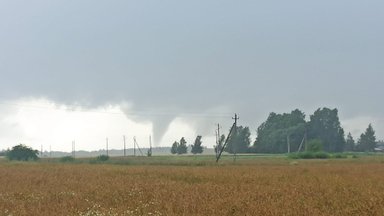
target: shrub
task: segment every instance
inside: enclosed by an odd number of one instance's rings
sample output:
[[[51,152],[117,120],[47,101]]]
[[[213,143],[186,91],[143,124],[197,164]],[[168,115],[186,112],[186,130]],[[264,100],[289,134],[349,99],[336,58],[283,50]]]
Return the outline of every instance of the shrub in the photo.
[[[63,163],[69,162],[73,162],[75,159],[71,156],[66,156],[61,158],[60,157],[60,162],[65,162]]]
[[[288,155],[289,158],[294,159],[299,159],[298,153],[292,153]]]
[[[315,154],[312,152],[301,152],[303,153],[299,153],[299,158],[306,159],[311,159],[315,158]]]
[[[330,155],[328,153],[324,152],[316,152],[315,154],[315,158],[322,159],[326,159],[330,157]]]
[[[97,157],[96,160],[97,161],[101,162],[108,161],[109,160],[109,156],[107,155],[101,155]]]
[[[347,155],[345,154],[340,153],[339,154],[335,154],[334,153],[333,158],[341,159],[342,158],[347,158]]]
[[[325,159],[330,158],[330,155],[328,153],[324,152],[301,152],[299,153],[293,153],[287,156],[290,158],[293,159]]]
[[[312,139],[314,140],[310,140],[308,143],[308,151],[313,152],[321,152],[323,149],[323,144],[321,140],[317,139]]]

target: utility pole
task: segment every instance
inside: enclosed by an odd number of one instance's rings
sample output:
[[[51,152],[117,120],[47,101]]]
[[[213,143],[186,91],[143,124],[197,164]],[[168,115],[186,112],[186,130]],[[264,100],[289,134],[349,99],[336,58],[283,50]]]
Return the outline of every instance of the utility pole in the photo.
[[[136,156],[136,145],[137,147],[137,148],[139,151],[142,157],[143,155],[143,153],[140,148],[139,145],[136,140],[136,137],[132,138],[134,139],[134,156]]]
[[[234,119],[235,123],[234,121],[234,132],[236,138],[237,132],[237,121],[239,118],[237,114],[235,112],[235,117],[231,119]],[[232,146],[234,154],[234,162],[236,162],[237,152],[237,143],[232,143]]]
[[[291,136],[287,135],[287,141],[288,155],[290,152],[290,137]]]
[[[147,156],[150,157],[152,156],[152,143],[151,134],[149,137],[149,143],[150,147],[147,153]]]
[[[220,134],[220,125],[218,122],[217,127],[218,127],[216,133],[216,149],[215,154],[216,152],[216,159],[218,156],[219,152],[221,148],[220,137],[221,139]]]
[[[124,134],[123,138],[124,146],[124,157],[126,157],[126,139]]]
[[[305,128],[304,142],[305,146],[305,151],[307,152],[308,151],[307,140],[307,128]]]
[[[236,113],[234,118],[231,118],[235,120],[235,121],[231,128],[229,133],[223,145],[219,151],[219,152],[216,158],[216,163],[218,163],[218,161],[219,161],[223,151],[224,151],[225,148],[228,143],[228,142],[230,138],[233,134],[236,134],[237,120],[239,119]],[[233,149],[233,146],[232,147]],[[236,154],[235,155],[236,157]]]
[[[73,140],[72,143],[72,154],[75,159],[75,140]]]
[[[109,156],[108,147],[108,136],[106,139],[106,155]]]

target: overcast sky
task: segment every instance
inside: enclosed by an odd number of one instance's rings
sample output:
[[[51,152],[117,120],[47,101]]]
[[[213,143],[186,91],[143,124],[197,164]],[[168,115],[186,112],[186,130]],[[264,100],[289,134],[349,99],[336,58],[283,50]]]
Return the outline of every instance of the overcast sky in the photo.
[[[82,138],[84,150],[103,148],[101,143],[96,146],[90,144],[106,136],[114,136],[117,142],[124,133],[139,135],[154,134],[157,145],[170,146],[170,142],[183,136],[190,137],[190,143],[197,134],[209,135],[204,145],[213,146],[214,123],[222,123],[226,132],[230,126],[232,113],[240,114],[240,124],[250,126],[253,132],[266,119],[269,112],[289,112],[296,108],[303,110],[308,116],[320,107],[338,108],[343,127],[355,136],[364,131],[368,124],[372,123],[379,139],[384,136],[383,92],[384,70],[384,54],[383,1],[376,0],[362,1],[347,0],[299,1],[231,1],[227,0],[153,1],[50,0],[5,0],[0,2],[0,149],[10,147],[22,141],[34,146],[51,145],[60,150],[70,150],[70,140]],[[70,125],[78,125],[76,133]],[[97,138],[88,134],[99,134]]]

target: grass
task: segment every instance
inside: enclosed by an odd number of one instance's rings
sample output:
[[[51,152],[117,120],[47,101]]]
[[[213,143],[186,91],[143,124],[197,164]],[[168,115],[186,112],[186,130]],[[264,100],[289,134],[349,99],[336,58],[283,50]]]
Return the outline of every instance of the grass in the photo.
[[[217,166],[212,157],[179,156],[123,158],[111,158],[103,163],[90,164],[88,159],[77,159],[71,163],[62,163],[58,161],[22,162],[8,162],[4,160],[0,162],[0,215],[202,215],[384,215],[384,195],[383,174],[384,158],[380,155],[365,156],[361,155],[357,158],[314,160],[298,160],[288,159],[282,155],[275,157],[245,155],[238,157],[235,164],[232,157],[226,155]]]

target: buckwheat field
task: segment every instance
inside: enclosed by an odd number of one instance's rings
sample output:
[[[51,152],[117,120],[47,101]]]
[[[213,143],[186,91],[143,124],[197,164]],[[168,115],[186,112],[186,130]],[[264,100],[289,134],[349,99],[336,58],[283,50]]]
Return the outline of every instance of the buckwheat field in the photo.
[[[273,162],[260,160],[248,163],[226,164],[217,165],[213,164],[187,165],[128,165],[80,163],[76,164],[50,163],[22,163],[0,162],[0,215],[384,215],[384,163],[380,160],[354,161],[350,160],[304,161],[289,161]]]

